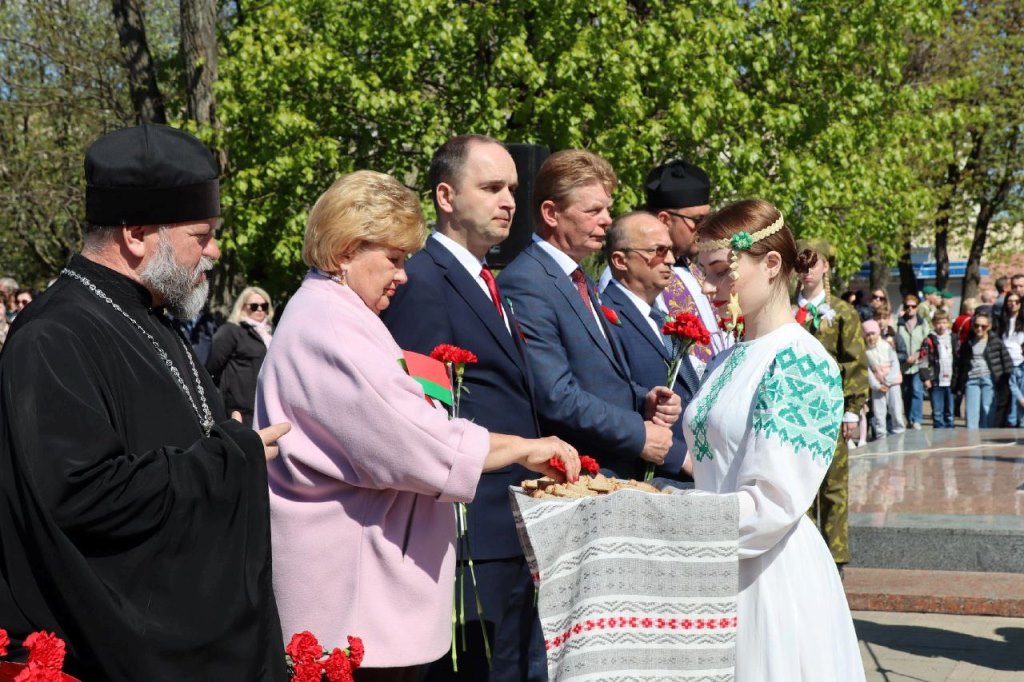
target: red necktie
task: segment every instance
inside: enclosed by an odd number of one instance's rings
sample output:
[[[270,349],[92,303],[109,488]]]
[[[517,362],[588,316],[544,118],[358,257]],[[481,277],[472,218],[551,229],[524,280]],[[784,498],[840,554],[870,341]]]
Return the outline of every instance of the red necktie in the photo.
[[[484,281],[490,293],[491,298],[496,308],[500,318],[504,321],[504,312],[500,301],[500,297],[494,276],[492,272],[488,266],[483,266],[481,271],[480,276]]]
[[[585,276],[583,272],[579,267],[570,274],[570,275],[588,310],[592,311],[593,307],[587,291],[587,284]]]

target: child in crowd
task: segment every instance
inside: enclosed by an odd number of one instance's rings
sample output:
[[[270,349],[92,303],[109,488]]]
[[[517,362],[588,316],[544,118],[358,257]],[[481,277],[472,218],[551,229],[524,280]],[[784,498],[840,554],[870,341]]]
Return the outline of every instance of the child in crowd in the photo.
[[[902,377],[899,359],[893,346],[886,342],[880,342],[880,324],[875,320],[869,320],[861,324],[865,340],[870,392],[871,420],[876,439],[885,438],[888,432],[898,434],[905,432],[904,409],[901,390]],[[891,432],[887,428],[887,416],[891,421]]]
[[[933,415],[933,428],[954,428],[953,386],[955,386],[954,373],[956,366],[955,359],[959,350],[959,337],[951,332],[951,324],[948,312],[940,308],[933,316],[933,324],[934,330],[923,343],[921,349],[921,376],[926,390],[930,391]]]

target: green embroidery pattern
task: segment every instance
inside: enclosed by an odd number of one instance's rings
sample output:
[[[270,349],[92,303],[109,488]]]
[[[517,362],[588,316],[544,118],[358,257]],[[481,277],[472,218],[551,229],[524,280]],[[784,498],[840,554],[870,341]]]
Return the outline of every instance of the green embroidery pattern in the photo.
[[[817,360],[811,355],[797,353],[791,348],[786,348],[777,355],[773,366],[764,376],[759,387],[753,418],[753,429],[767,436],[776,436],[782,443],[792,445],[796,451],[804,449],[810,451],[813,459],[821,458],[828,464],[833,455],[842,418],[844,401],[840,374],[830,366],[827,359]]]
[[[730,381],[736,369],[744,360],[748,347],[744,345],[737,345],[726,360],[722,370],[714,380],[700,399],[695,410],[692,422],[692,429],[694,436],[694,444],[693,453],[696,460],[701,462],[706,456],[710,461],[713,457],[707,438],[707,417],[719,393],[724,385]]]

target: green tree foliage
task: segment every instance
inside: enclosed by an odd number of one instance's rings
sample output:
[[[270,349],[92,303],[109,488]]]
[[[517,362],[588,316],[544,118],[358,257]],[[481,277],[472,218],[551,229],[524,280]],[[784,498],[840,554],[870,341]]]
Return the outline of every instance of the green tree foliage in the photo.
[[[8,0],[0,4],[0,271],[37,286],[55,275],[79,244],[84,208],[83,152],[86,144],[106,129],[127,123],[133,117],[118,65],[116,34],[111,29],[109,1],[87,0],[70,3],[41,3],[28,0]]]
[[[366,0],[273,0],[250,8],[226,38],[218,99],[231,161],[224,195],[229,208],[226,248],[237,250],[253,275],[283,292],[301,272],[300,253],[305,211],[337,175],[360,167],[390,172],[422,192],[430,154],[446,137],[459,132],[484,132],[510,142],[536,142],[555,149],[582,145],[610,159],[619,173],[618,209],[640,204],[642,177],[653,164],[682,155],[707,168],[714,180],[716,202],[756,194],[777,203],[801,233],[828,237],[842,245],[841,268],[859,266],[869,239],[895,254],[897,233],[916,222],[929,196],[914,184],[907,144],[917,133],[930,93],[903,81],[909,35],[936,32],[949,6],[929,0],[893,0],[793,2],[566,0],[554,3],[544,1]]]
[[[920,183],[934,190],[929,214],[934,221],[936,257],[941,269],[945,261],[946,241],[951,239],[971,244],[964,296],[975,295],[980,279],[980,262],[988,244],[990,252],[1020,252],[1021,244],[1012,242],[1013,231],[1008,228],[1024,219],[1024,26],[1024,5],[1014,0],[964,1],[938,37],[920,43],[911,62],[914,80],[936,93],[934,109],[924,128],[929,140],[916,146],[916,168]]]

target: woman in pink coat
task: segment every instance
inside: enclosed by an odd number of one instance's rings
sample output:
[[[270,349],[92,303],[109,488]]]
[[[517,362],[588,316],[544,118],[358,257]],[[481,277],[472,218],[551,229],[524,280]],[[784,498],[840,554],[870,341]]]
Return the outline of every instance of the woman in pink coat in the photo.
[[[471,502],[482,471],[518,463],[547,475],[561,476],[546,463],[553,455],[561,458],[571,479],[579,474],[577,451],[556,437],[533,440],[492,433],[465,420],[453,420],[427,403],[420,387],[398,364],[403,353],[379,318],[397,287],[406,282],[404,258],[424,244],[425,224],[416,195],[389,176],[361,170],[337,180],[320,198],[309,215],[303,250],[304,262],[312,268],[287,306],[261,372],[256,403],[256,424],[292,423],[292,431],[280,440],[280,457],[269,463],[274,585],[286,642],[293,633],[309,629],[328,648],[345,647],[347,634],[362,637],[366,655],[356,680],[415,680],[418,666],[438,658],[450,648],[454,563],[455,518],[452,502]]]

